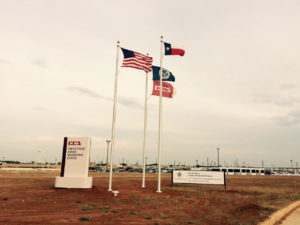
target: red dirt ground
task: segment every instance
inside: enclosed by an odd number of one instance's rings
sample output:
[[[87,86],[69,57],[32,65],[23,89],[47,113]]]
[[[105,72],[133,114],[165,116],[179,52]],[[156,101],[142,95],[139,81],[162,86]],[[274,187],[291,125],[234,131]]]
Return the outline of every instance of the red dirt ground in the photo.
[[[162,174],[162,193],[156,193],[157,181],[157,174],[146,174],[146,189],[140,189],[142,174],[134,173],[114,173],[113,178],[113,188],[121,193],[116,197],[107,191],[108,183],[108,173],[90,172],[90,176],[94,177],[92,189],[54,189],[55,177],[60,173],[38,171],[34,172],[0,171],[0,224],[106,224],[167,224],[171,225],[188,224],[215,225],[247,225],[256,224],[265,219],[273,212],[300,198],[300,177],[270,176],[227,176],[227,190],[225,191],[223,186],[193,185],[170,185],[170,174]]]

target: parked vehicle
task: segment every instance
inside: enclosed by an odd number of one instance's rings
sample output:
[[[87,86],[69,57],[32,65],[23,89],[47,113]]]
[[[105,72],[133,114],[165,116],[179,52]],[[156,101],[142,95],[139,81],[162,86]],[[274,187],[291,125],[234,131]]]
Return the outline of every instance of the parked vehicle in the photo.
[[[239,168],[231,168],[219,167],[215,167],[217,168],[212,168],[211,171],[222,171],[226,173],[226,175],[265,175],[265,170],[262,168],[243,168],[245,167]]]

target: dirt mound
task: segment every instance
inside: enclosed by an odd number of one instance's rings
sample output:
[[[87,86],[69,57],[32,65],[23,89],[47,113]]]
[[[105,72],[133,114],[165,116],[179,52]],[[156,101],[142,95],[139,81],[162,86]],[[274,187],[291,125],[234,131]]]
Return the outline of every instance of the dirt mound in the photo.
[[[252,211],[256,212],[259,211],[263,209],[262,207],[256,204],[255,204],[252,203],[248,204],[241,206],[237,208],[236,207],[236,211],[243,212],[254,212]]]

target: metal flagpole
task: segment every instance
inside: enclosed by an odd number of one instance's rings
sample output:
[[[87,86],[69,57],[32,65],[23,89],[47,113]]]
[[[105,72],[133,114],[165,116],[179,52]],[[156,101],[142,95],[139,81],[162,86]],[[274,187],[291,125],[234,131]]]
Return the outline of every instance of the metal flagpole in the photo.
[[[118,40],[117,45],[117,53],[116,66],[115,81],[114,96],[113,113],[112,129],[111,144],[110,161],[110,171],[109,182],[109,186],[108,191],[112,191],[112,178],[113,160],[114,145],[115,133],[115,129],[116,113],[117,95],[118,78],[119,54],[120,43]]]
[[[162,78],[163,52],[163,36],[161,36],[161,42],[160,61],[160,69],[159,73],[160,77],[160,88],[159,107],[159,128],[158,147],[158,187],[157,192],[159,193],[163,192],[161,190],[161,153],[162,135]]]
[[[147,133],[147,118],[148,100],[148,72],[146,72],[145,92],[145,104],[144,121],[144,133],[143,150],[143,172],[142,183],[142,187],[140,188],[145,188],[145,182],[146,164],[146,151]],[[149,55],[147,52],[147,56]]]

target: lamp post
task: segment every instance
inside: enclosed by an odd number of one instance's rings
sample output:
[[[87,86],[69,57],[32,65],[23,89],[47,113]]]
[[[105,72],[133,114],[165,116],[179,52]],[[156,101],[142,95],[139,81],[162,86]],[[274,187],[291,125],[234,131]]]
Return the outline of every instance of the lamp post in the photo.
[[[219,161],[219,150],[221,149],[217,148],[217,166],[219,167],[220,166]]]
[[[41,159],[41,150],[39,148],[37,152],[38,152],[37,158],[37,162],[35,163],[39,164]]]
[[[106,161],[105,172],[107,169],[108,161],[109,147],[110,140],[106,140],[107,146],[107,156]]]

